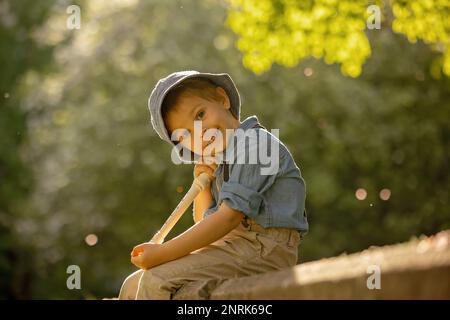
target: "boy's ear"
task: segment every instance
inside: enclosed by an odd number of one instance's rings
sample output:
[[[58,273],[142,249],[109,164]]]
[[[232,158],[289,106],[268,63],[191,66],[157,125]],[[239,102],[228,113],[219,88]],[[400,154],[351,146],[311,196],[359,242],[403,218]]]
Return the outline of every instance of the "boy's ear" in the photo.
[[[229,98],[226,92],[222,87],[218,86],[217,88],[216,86],[216,91],[221,97],[222,103],[225,108],[229,110],[231,106]]]

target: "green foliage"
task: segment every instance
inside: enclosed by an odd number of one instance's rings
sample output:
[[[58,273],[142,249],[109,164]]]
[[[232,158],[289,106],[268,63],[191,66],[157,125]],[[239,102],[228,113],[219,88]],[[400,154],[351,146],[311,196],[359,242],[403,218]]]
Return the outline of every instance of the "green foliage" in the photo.
[[[328,0],[324,1],[260,0],[254,1],[234,0],[230,1],[231,7],[227,23],[240,37],[236,45],[244,55],[242,64],[258,74],[267,71],[274,62],[287,67],[292,67],[308,56],[323,58],[327,64],[339,63],[342,65],[341,69],[344,74],[355,77],[360,75],[362,66],[371,53],[370,45],[364,33],[366,18],[367,0],[349,1]]]
[[[229,0],[230,6],[227,24],[239,37],[236,46],[243,54],[243,65],[258,74],[268,71],[275,62],[286,67],[294,67],[305,58],[312,57],[323,60],[328,64],[341,63],[341,71],[344,75],[355,77],[360,76],[364,64],[371,55],[371,47],[365,30],[367,22],[376,15],[368,10],[369,4],[376,4],[380,10],[380,19],[384,17],[381,10],[393,11],[392,29],[396,32],[406,34],[411,43],[420,38],[443,53],[443,72],[450,77],[450,55],[449,51],[450,27],[450,3],[446,0],[392,0],[392,9],[388,1],[346,0],[308,0],[304,1],[282,0]],[[434,73],[439,74],[438,68]]]
[[[0,75],[0,253],[0,298],[15,297],[30,297],[30,284],[28,280],[32,277],[29,266],[33,254],[26,240],[20,238],[17,229],[22,212],[22,205],[30,193],[32,182],[32,177],[29,169],[24,162],[21,151],[26,135],[26,113],[20,108],[21,96],[17,86],[24,73],[29,69],[43,70],[52,61],[51,48],[47,46],[39,46],[30,35],[32,30],[47,20],[52,1],[41,2],[31,1],[2,1],[0,17],[0,60],[2,64]]]
[[[438,62],[445,75],[450,76],[450,1],[445,0],[398,0],[393,3],[392,9],[395,18],[392,24],[392,29],[397,32],[406,34],[410,42],[414,43],[418,40],[421,40],[428,44],[432,45],[435,49],[443,53]],[[432,70],[432,74],[436,77],[440,77],[440,68]]]

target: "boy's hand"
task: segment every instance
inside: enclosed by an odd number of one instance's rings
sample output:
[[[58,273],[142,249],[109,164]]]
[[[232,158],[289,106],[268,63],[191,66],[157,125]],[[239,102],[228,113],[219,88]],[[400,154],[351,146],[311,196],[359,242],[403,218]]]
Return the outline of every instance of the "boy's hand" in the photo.
[[[215,178],[214,173],[217,167],[217,164],[213,163],[209,164],[203,163],[199,163],[194,166],[194,178],[196,178],[202,173],[207,173],[210,178],[210,181],[213,181]]]
[[[164,257],[162,253],[162,248],[161,244],[155,244],[150,242],[146,242],[138,245],[134,247],[131,253],[131,262],[138,267],[142,269],[147,269],[156,266],[165,262]]]

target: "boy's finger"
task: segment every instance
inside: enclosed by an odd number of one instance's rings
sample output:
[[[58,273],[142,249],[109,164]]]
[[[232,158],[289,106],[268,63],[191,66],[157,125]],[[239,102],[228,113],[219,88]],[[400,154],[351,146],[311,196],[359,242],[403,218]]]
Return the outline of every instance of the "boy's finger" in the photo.
[[[133,251],[137,251],[140,252],[144,250],[147,244],[145,243],[141,243],[143,244],[140,244],[134,247],[133,250]]]
[[[206,168],[204,169],[199,171],[197,175],[196,176],[197,178],[200,174],[204,173],[209,174],[207,175],[211,177],[214,176],[214,171],[210,168]]]
[[[215,164],[211,164],[207,165],[207,168],[210,170],[215,171],[217,167],[217,165]]]
[[[204,171],[205,170],[209,172],[213,173],[217,167],[217,165],[210,164],[212,165],[204,165],[203,169],[204,167]]]
[[[138,252],[140,251],[134,250],[131,252],[131,256],[136,257],[134,256],[139,256],[142,252],[143,251]]]
[[[141,266],[142,261],[142,257],[139,255],[137,256],[132,256],[131,259],[131,263],[132,263],[136,266],[140,268]]]
[[[145,244],[141,244],[136,246],[132,249],[131,256],[137,256],[141,254],[145,249]]]
[[[142,247],[146,244],[142,243],[138,245],[137,245],[133,248],[134,250],[142,248]]]

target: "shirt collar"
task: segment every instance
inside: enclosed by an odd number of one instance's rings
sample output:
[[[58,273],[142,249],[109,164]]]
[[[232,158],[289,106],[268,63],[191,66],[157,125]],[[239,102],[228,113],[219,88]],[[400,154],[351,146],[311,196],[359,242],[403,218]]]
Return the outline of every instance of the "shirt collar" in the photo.
[[[258,123],[259,123],[259,121],[256,115],[255,115],[248,117],[243,121],[239,127],[240,128],[244,130],[250,129],[251,128]]]
[[[247,117],[244,121],[243,120],[238,128],[238,129],[247,130],[254,127],[255,125],[259,123],[259,121],[256,115],[255,115]],[[221,171],[222,171],[223,163],[221,163],[216,169],[214,173],[215,177],[216,176],[220,175]],[[226,154],[226,159],[230,156],[227,154],[228,148],[224,151]],[[235,135],[236,134],[234,134],[230,136],[230,139],[234,139]]]

